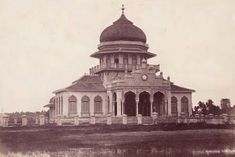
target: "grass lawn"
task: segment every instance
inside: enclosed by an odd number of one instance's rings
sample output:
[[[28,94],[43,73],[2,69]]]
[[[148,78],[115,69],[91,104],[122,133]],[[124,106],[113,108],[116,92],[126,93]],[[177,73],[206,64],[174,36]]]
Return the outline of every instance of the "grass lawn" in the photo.
[[[187,125],[172,125],[165,126],[130,126],[126,125],[102,126],[98,125],[92,126],[64,127],[46,127],[24,128],[6,128],[0,129],[0,151],[18,151],[39,150],[52,151],[61,150],[69,148],[86,147],[142,147],[152,145],[158,148],[167,147],[182,148],[191,147],[200,149],[204,147],[210,148],[223,147],[235,147],[235,130],[230,126],[213,126],[203,125],[199,126]]]

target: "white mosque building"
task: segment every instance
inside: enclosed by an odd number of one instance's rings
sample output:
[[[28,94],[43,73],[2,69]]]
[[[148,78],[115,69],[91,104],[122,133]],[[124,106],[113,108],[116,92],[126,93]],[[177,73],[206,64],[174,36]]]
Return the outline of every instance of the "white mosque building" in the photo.
[[[174,84],[170,81],[170,77],[164,78],[159,65],[149,65],[147,60],[157,55],[148,51],[148,45],[145,33],[125,17],[124,13],[124,9],[123,7],[121,17],[110,26],[104,29],[100,36],[100,43],[98,46],[98,51],[90,55],[91,57],[99,59],[99,65],[90,68],[89,74],[81,77],[67,87],[54,91],[54,96],[46,107],[49,107],[49,111],[50,121],[53,121],[57,117],[72,117],[76,116],[83,117],[88,117],[92,116],[99,117],[110,115],[114,117],[121,117],[122,115],[133,116],[140,114],[143,116],[151,116],[154,112],[161,116],[178,116],[182,114],[191,115],[192,113],[192,93],[194,90],[178,86]]]

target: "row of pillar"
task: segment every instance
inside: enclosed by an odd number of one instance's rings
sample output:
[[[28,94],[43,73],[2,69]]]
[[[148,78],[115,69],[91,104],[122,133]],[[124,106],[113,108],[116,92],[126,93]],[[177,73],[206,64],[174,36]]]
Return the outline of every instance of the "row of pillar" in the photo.
[[[39,115],[41,116],[37,116],[35,119],[35,124],[38,125],[45,125],[46,123],[46,119],[45,115]],[[7,115],[3,115],[5,116],[1,117],[1,126],[4,127],[8,127],[9,125],[9,116]],[[22,115],[22,121],[21,126],[28,126],[28,119],[26,115]],[[13,121],[14,121],[14,125],[17,125],[18,123],[18,119],[16,116]]]
[[[112,113],[114,114],[115,110],[114,112],[115,108],[115,103],[117,103],[116,106],[117,104],[116,110],[117,108],[117,115],[115,116],[120,116],[124,114],[124,105],[125,99],[123,99],[123,102],[120,98],[119,101],[116,102],[112,102],[111,112]],[[167,111],[171,108],[169,107],[168,106],[168,101],[164,99],[163,107],[162,112],[166,115],[172,111]],[[153,100],[150,100],[150,116],[152,116],[153,111],[154,113],[153,108]],[[139,103],[139,99],[136,99],[136,117],[139,113],[138,109],[139,107],[138,108]]]

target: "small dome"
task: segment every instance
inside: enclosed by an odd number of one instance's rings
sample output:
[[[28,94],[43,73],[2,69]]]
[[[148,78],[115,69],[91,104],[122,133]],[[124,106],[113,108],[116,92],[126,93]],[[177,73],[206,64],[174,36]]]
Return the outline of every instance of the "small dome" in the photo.
[[[139,28],[126,18],[124,14],[122,14],[121,17],[110,26],[105,29],[104,30],[101,34],[100,37],[100,42],[115,41],[121,41],[119,40],[126,41],[138,41],[146,43],[146,36],[144,32]]]

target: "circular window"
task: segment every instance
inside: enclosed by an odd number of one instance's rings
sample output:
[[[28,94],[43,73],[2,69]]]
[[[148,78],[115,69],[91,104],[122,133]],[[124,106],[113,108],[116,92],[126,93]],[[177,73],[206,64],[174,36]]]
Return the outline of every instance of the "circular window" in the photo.
[[[145,73],[143,76],[142,74],[142,80],[145,81],[149,78],[148,77]]]

